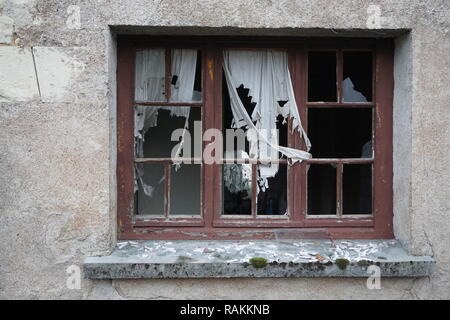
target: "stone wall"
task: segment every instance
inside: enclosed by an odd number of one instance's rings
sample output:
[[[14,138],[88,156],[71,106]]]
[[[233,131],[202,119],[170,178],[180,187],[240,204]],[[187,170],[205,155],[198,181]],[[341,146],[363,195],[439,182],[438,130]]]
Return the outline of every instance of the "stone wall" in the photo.
[[[19,298],[226,298],[241,299],[264,298],[355,298],[371,299],[386,298],[450,298],[450,231],[450,84],[448,72],[450,68],[450,3],[446,0],[411,1],[321,0],[302,1],[292,0],[215,0],[132,0],[128,1],[0,0],[0,241],[0,298],[12,299]],[[115,34],[124,32],[163,34],[208,34],[395,37],[394,156],[394,222],[396,235],[413,254],[432,255],[437,261],[436,271],[431,277],[416,279],[382,279],[382,290],[367,290],[364,279],[309,279],[161,280],[82,281],[80,290],[66,287],[68,265],[81,265],[85,256],[107,254],[115,244]]]

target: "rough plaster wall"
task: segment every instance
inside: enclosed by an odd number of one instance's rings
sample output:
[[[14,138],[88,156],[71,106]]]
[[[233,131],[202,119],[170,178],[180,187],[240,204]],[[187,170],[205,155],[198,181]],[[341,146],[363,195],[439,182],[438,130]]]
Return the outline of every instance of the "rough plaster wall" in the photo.
[[[397,227],[394,229],[395,237],[401,239],[403,244],[409,248],[411,247],[411,215],[409,214],[411,210],[411,169],[412,161],[411,157],[412,147],[412,132],[411,128],[412,120],[412,94],[413,68],[412,47],[412,36],[410,33],[397,38],[395,44],[396,49],[394,60],[394,81],[395,85],[394,94],[394,100],[393,121],[394,125],[393,138],[393,152],[396,156],[394,157],[393,166],[394,176],[393,180],[394,200],[394,225]]]
[[[450,298],[450,257],[448,248],[450,224],[449,156],[450,132],[449,91],[450,7],[447,0],[412,1],[290,0],[275,1],[263,0],[252,2],[251,9],[247,0],[194,1],[158,0],[152,1],[0,0],[0,58],[17,68],[7,68],[1,62],[0,91],[0,239],[0,298],[257,298]],[[395,76],[396,84],[394,114],[395,132],[399,134],[394,141],[394,190],[396,235],[416,254],[433,254],[437,261],[437,269],[433,277],[421,279],[384,279],[381,291],[366,290],[364,279],[279,279],[195,280],[82,281],[80,291],[66,288],[66,267],[73,264],[80,265],[86,255],[107,254],[114,244],[115,234],[115,140],[115,43],[108,26],[199,27],[195,32],[309,35],[313,30],[334,29],[329,34],[345,34],[345,30],[366,30],[369,4],[378,4],[381,10],[380,30],[372,30],[371,35],[386,35],[396,30],[411,29],[411,33],[397,39]],[[70,4],[80,7],[80,29],[74,28]],[[172,33],[171,29],[146,28],[142,31]]]

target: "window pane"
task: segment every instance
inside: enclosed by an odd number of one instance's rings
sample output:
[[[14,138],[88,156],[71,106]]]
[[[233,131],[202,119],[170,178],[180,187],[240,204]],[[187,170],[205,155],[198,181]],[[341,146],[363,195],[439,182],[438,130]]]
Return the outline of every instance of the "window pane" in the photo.
[[[137,205],[137,214],[142,215],[164,215],[164,164],[135,164],[136,171],[137,185],[136,199]]]
[[[343,172],[343,214],[372,214],[372,164],[352,164],[350,165],[344,165]]]
[[[313,102],[324,101],[333,102],[337,101],[336,76],[336,52],[310,52],[308,56],[308,101]]]
[[[372,52],[343,52],[343,102],[365,102],[372,101]]]
[[[182,164],[177,170],[175,166],[172,166],[170,188],[170,214],[175,215],[200,215],[201,191],[201,165]]]
[[[135,99],[139,101],[164,101],[165,99],[164,95],[165,89],[165,49],[152,49],[148,50],[136,51],[135,74]]]
[[[314,158],[370,158],[373,156],[372,147],[372,108],[308,108],[308,135],[312,144],[311,152]]]
[[[263,191],[260,187],[257,197],[257,215],[283,215],[287,214],[287,164],[278,164],[278,170],[274,177],[267,178],[268,187]],[[260,169],[264,166],[261,165],[257,167]],[[259,171],[258,173],[258,179],[259,177]]]
[[[252,164],[237,164],[231,163],[229,164],[223,164],[223,214],[251,214],[251,208],[252,186],[251,180],[252,174]]]
[[[177,102],[189,102],[200,101],[202,100],[201,75],[201,52],[193,49],[175,49],[171,51],[172,66],[171,73],[171,92],[170,101]]]
[[[136,157],[155,158],[170,158],[172,151],[180,151],[181,156],[186,158],[201,156],[201,108],[195,107],[170,107],[136,106],[135,117]],[[172,133],[176,130],[174,138],[176,141],[171,141]],[[181,140],[185,141],[180,145]]]
[[[308,171],[308,189],[307,193],[308,205],[308,215],[336,215],[336,168],[334,165],[326,164],[310,164]]]

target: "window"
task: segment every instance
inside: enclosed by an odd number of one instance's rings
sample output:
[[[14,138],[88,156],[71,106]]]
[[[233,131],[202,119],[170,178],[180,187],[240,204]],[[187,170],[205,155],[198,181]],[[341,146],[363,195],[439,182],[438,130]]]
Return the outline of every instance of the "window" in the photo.
[[[118,182],[118,234],[120,239],[271,239],[287,232],[297,238],[316,232],[332,238],[392,238],[392,140],[393,46],[390,40],[342,39],[257,38],[195,37],[186,38],[136,37],[118,38],[117,178]],[[257,138],[253,141],[249,133],[253,128]],[[215,161],[205,159],[205,154],[210,155]]]

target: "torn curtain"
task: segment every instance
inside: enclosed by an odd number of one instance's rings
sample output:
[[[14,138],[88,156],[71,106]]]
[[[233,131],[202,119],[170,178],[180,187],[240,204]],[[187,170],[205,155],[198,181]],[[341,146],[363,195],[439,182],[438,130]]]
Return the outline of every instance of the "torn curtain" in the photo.
[[[137,52],[136,57],[135,90],[135,99],[139,101],[164,101],[165,81],[165,49],[151,49]],[[171,72],[172,76],[170,101],[186,102],[190,102],[194,100],[196,96],[194,89],[195,75],[197,59],[197,50],[187,49],[174,49],[171,53],[172,59]],[[158,114],[159,110],[169,110],[171,116],[184,117],[185,121],[184,129],[180,144],[175,154],[179,157],[189,121],[190,107],[173,107],[143,106],[137,105],[135,111],[135,123],[134,127],[135,145],[135,152],[137,157],[144,157],[144,144],[146,132],[152,127],[157,125]],[[142,165],[136,165],[136,176],[140,183],[145,194],[152,197],[154,188],[145,184],[143,180],[144,171]],[[163,181],[162,177],[159,183]]]
[[[311,158],[308,152],[278,145],[278,134],[276,128],[277,115],[281,115],[286,121],[288,117],[292,118],[292,129],[297,131],[304,140],[309,152],[311,144],[302,126],[295,98],[288,65],[287,53],[283,51],[267,50],[230,50],[224,52],[224,72],[230,97],[230,102],[233,115],[232,127],[251,129],[255,136],[249,138],[251,146],[251,156],[261,159],[278,159],[278,152],[287,157],[291,163]],[[278,164],[273,163],[259,166],[260,185],[264,190],[267,185],[267,178],[274,177],[278,170]],[[246,110],[236,90],[241,86],[249,89],[249,96],[256,105],[250,116]]]

